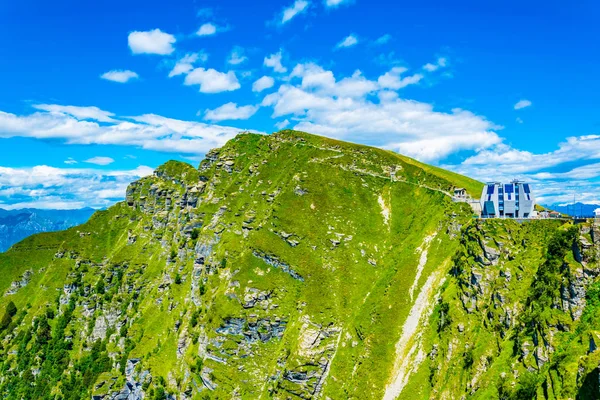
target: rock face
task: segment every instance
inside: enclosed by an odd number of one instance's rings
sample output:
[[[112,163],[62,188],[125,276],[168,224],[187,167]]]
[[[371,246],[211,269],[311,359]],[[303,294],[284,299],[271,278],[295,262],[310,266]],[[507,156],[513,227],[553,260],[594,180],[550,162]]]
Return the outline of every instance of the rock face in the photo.
[[[0,310],[6,314],[0,334],[0,395],[5,398],[184,399],[382,399],[391,382],[400,382],[399,398],[517,398],[525,376],[536,373],[537,393],[552,389],[554,398],[576,398],[577,394],[559,390],[583,390],[597,364],[596,338],[591,346],[590,331],[600,331],[595,313],[597,234],[591,227],[554,247],[548,242],[562,230],[557,222],[475,221],[467,204],[454,203],[448,194],[455,186],[479,193],[481,184],[386,151],[331,140],[288,130],[274,135],[241,134],[222,148],[209,152],[198,168],[172,160],[128,187],[125,201],[98,213],[81,228],[28,238],[0,256],[4,284]],[[568,249],[548,262],[549,248]]]
[[[600,265],[591,257],[600,247],[600,243],[588,237],[589,226],[585,224],[570,228],[560,228],[557,223],[540,221],[521,225],[513,221],[485,221],[469,225],[463,231],[462,245],[455,257],[450,283],[440,296],[440,310],[432,316],[451,323],[436,326],[434,331],[423,330],[422,335],[431,335],[430,368],[435,371],[430,380],[433,392],[456,399],[462,394],[451,386],[463,383],[469,388],[468,393],[476,398],[511,394],[517,398],[527,398],[521,392],[526,374],[534,374],[546,393],[553,393],[551,397],[544,395],[538,398],[574,398],[590,391],[590,374],[596,374],[598,360],[579,368],[578,374],[571,375],[564,364],[557,368],[552,362],[566,355],[555,350],[576,339],[587,345],[579,348],[570,347],[568,355],[584,365],[590,356],[597,360],[595,336],[588,329],[597,329],[597,323],[589,324],[589,318],[597,318],[600,287],[597,278],[600,271]],[[469,378],[462,380],[457,376],[466,368]],[[458,336],[448,327],[457,322]],[[548,371],[553,371],[553,379],[546,379]],[[443,357],[439,349],[446,349],[447,357]],[[586,303],[592,296],[593,306]],[[498,384],[499,373],[504,384]],[[400,398],[411,398],[409,392]]]

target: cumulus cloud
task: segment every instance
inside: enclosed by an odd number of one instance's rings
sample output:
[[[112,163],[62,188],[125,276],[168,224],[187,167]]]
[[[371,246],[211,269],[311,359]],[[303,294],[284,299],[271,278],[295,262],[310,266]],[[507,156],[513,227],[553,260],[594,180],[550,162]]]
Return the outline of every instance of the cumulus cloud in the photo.
[[[400,98],[395,91],[418,79],[411,75],[407,81],[400,76],[406,69],[394,69],[376,81],[368,79],[358,70],[350,77],[336,79],[333,73],[313,63],[298,64],[290,75],[290,81],[280,86],[277,92],[265,96],[261,105],[273,108],[273,118],[291,116],[298,121],[294,128],[331,137],[392,149],[425,161],[435,161],[440,160],[457,151],[485,149],[502,141],[495,131],[500,128],[483,117],[464,110],[456,109],[449,113],[437,111],[429,104]],[[377,94],[377,99],[373,99],[373,94]]]
[[[341,41],[336,45],[336,49],[347,48],[354,46],[358,43],[358,39],[356,35],[352,34],[350,34]]]
[[[230,71],[226,73],[218,71],[214,69],[196,68],[188,73],[184,81],[184,85],[199,85],[200,87],[199,91],[203,93],[218,93],[228,91],[233,91],[239,89],[241,86],[234,71]]]
[[[130,146],[150,150],[191,155],[202,155],[211,148],[220,147],[240,132],[238,128],[172,119],[152,114],[118,118],[113,114],[94,107],[68,107],[69,112],[40,111],[25,115],[18,115],[0,111],[0,138],[19,137],[27,137],[43,139],[56,139],[68,144],[98,144]],[[65,106],[44,105],[44,107],[38,106],[38,110],[64,110]],[[97,117],[107,115],[115,117],[100,123]],[[90,108],[97,114],[91,119],[87,112]]]
[[[392,38],[393,37],[389,34],[385,34],[381,36],[373,42],[376,45],[382,45],[388,43]]]
[[[476,154],[467,158],[460,164],[445,166],[451,169],[483,181],[521,179],[531,182],[536,186],[536,195],[541,203],[550,204],[564,202],[573,202],[573,190],[567,186],[577,186],[578,201],[585,201],[592,202],[600,200],[600,183],[598,179],[600,175],[600,135],[587,135],[575,137],[569,137],[563,142],[559,144],[556,150],[545,153],[536,153],[517,149],[502,143],[480,151]]]
[[[113,118],[116,114],[102,110],[94,106],[88,106],[84,107],[78,106],[68,106],[52,104],[36,104],[32,107],[39,110],[50,112],[50,114],[65,115],[71,116],[81,120],[92,120],[102,122],[116,122]]]
[[[113,159],[109,157],[98,156],[85,160],[86,164],[87,163],[104,166],[108,165],[114,162],[114,159]]]
[[[232,49],[232,50],[227,61],[229,64],[234,65],[238,65],[243,63],[248,60],[248,57],[244,55],[244,49],[241,47],[237,46]]]
[[[307,63],[303,64],[298,64],[294,69],[290,75],[290,79],[301,78],[301,87],[305,89],[312,89],[324,94],[333,96],[354,98],[358,97],[362,97],[379,89],[379,85],[375,82],[366,79],[362,74],[360,70],[356,70],[351,77],[346,77],[339,81],[336,80],[332,71],[325,70],[320,66],[314,63]]]
[[[307,0],[296,0],[291,6],[284,8],[281,14],[281,18],[279,23],[282,25],[287,23],[297,16],[305,12],[308,8],[310,4]]]
[[[236,120],[244,120],[248,119],[256,113],[259,107],[254,105],[238,106],[236,103],[230,102],[212,110],[207,110],[204,114],[204,119],[211,121]]]
[[[264,66],[268,67],[273,68],[274,71],[279,73],[283,73],[287,72],[287,68],[282,65],[282,52],[281,50],[277,53],[275,53],[269,56],[264,58]]]
[[[101,79],[107,80],[120,83],[125,83],[133,79],[139,78],[138,74],[132,71],[128,70],[111,70],[101,75]]]
[[[160,29],[155,29],[150,31],[135,31],[130,33],[128,37],[128,44],[133,54],[151,54],[166,55],[171,54],[175,50],[173,46],[176,42],[175,36],[161,31]]]
[[[524,99],[523,99],[519,101],[514,105],[514,109],[517,110],[522,109],[528,107],[532,105],[532,102],[528,100]]]
[[[252,90],[255,92],[260,92],[264,90],[268,89],[274,86],[274,80],[272,77],[268,76],[262,76],[262,77],[255,81],[252,86]]]
[[[324,0],[324,2],[325,6],[329,8],[333,8],[337,7],[341,5],[345,5],[349,4],[353,2],[353,0]]]
[[[397,90],[406,87],[406,86],[418,83],[424,76],[420,74],[416,74],[404,77],[400,76],[408,70],[403,67],[395,67],[378,78],[378,82],[381,88]]]
[[[189,53],[187,54],[176,62],[173,68],[170,72],[168,76],[172,77],[188,73],[193,70],[195,62],[206,62],[208,58],[207,54],[203,52],[198,52],[196,53]]]
[[[64,163],[70,165],[79,163],[76,160],[71,157],[68,157],[67,160],[64,161]]]
[[[108,206],[124,198],[127,185],[134,180],[152,174],[152,169],[144,165],[132,170],[104,170],[88,168],[58,168],[42,165],[27,168],[12,168],[0,166],[0,207],[10,209],[28,208],[63,209],[73,209],[88,206],[99,208]]]
[[[284,120],[276,123],[275,126],[277,129],[282,130],[286,128],[286,127],[290,125],[290,121],[287,119]]]
[[[209,22],[210,23],[205,23],[200,27],[196,33],[197,36],[211,36],[216,34],[218,29],[217,25],[214,24]]]
[[[429,72],[433,72],[441,68],[442,68],[446,67],[448,62],[447,58],[443,57],[439,57],[435,63],[428,63],[423,66],[423,70],[424,69]]]

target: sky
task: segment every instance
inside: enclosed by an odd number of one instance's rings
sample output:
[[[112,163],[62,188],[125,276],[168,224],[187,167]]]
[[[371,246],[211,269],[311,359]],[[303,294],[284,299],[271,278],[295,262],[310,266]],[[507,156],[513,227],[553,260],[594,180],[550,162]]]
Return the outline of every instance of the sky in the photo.
[[[425,0],[418,2],[370,0],[293,0],[254,2],[233,0],[159,1],[105,0],[101,2],[20,0],[0,4],[0,209],[105,207],[123,199],[128,182],[149,174],[166,160],[177,159],[197,165],[209,149],[222,146],[242,130],[268,134],[288,127],[338,139],[385,148],[485,181],[506,181],[518,178],[531,182],[541,204],[562,204],[577,201],[600,204],[600,45],[599,2],[590,1],[535,1]]]

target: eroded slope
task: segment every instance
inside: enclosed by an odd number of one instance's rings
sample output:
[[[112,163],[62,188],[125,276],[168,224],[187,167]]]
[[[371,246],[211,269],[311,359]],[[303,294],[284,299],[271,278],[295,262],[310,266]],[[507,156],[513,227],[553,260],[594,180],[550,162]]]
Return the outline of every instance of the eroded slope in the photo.
[[[439,287],[445,279],[459,244],[461,226],[470,221],[470,209],[464,204],[452,203],[447,193],[457,186],[478,189],[477,182],[432,168],[426,170],[417,163],[385,151],[288,131],[270,136],[242,134],[221,149],[210,152],[198,169],[172,161],[129,187],[126,201],[95,215],[86,225],[64,232],[34,236],[0,257],[2,306],[13,302],[16,307],[3,330],[1,392],[8,398],[116,398],[162,398],[172,392],[178,398],[381,398],[391,383],[409,375],[402,363],[407,352],[421,363],[428,339],[417,329],[428,321]]]

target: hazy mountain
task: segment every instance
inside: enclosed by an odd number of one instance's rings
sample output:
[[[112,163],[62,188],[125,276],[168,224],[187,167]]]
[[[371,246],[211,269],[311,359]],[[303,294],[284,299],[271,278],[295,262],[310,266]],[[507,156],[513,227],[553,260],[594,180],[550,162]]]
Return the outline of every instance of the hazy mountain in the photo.
[[[89,208],[74,210],[48,210],[30,209],[8,210],[0,209],[0,252],[6,251],[13,244],[35,233],[63,230],[86,222],[96,210]]]
[[[578,202],[573,204],[561,205],[556,204],[548,206],[547,208],[557,211],[561,213],[573,216],[582,217],[593,217],[596,209],[600,208],[600,204],[586,204]]]
[[[481,193],[482,183],[387,151],[286,130],[273,135],[242,134],[208,154],[198,168],[172,160],[128,187],[125,201],[96,214],[84,225],[68,230],[31,236],[0,255],[0,312],[5,312],[0,327],[0,396],[9,399],[411,399],[597,399],[600,335],[600,232],[584,224],[572,227],[559,220],[540,220],[521,223],[510,220],[476,220],[467,204],[453,202],[449,195],[455,187],[464,187],[472,196]]]

